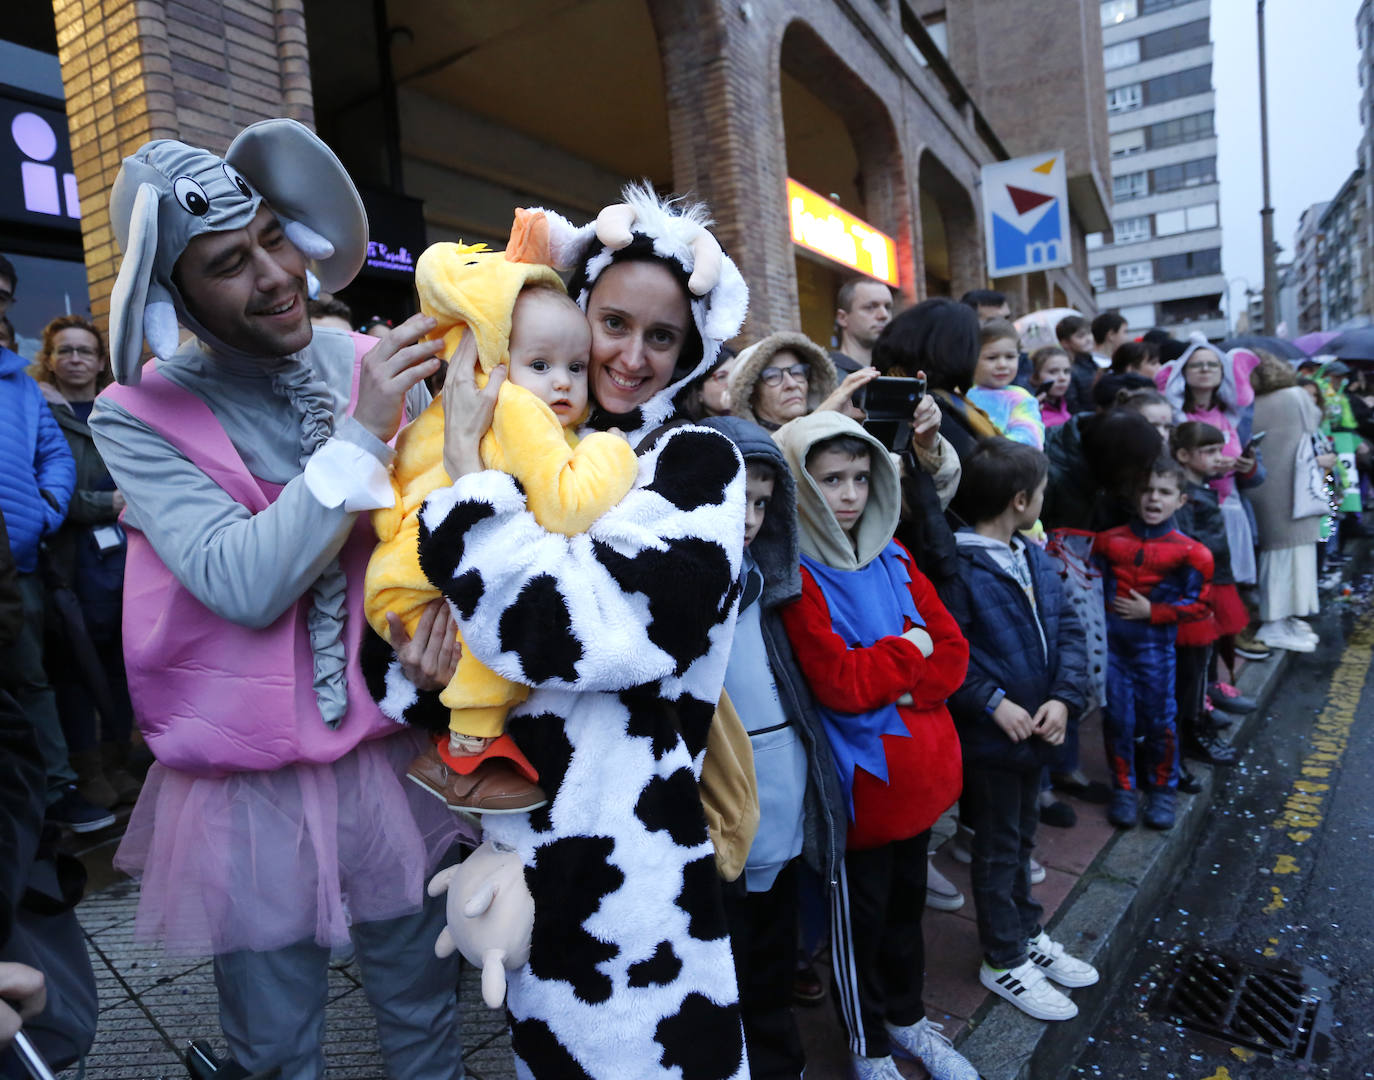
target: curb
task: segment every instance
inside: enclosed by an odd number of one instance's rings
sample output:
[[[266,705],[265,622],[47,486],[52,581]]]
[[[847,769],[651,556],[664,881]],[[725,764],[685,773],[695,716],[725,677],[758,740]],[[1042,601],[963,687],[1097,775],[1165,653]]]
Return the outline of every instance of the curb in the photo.
[[[1072,993],[1080,1013],[1071,1021],[1052,1023],[1038,1021],[991,994],[977,1011],[957,1048],[979,1066],[983,1080],[1038,1080],[1065,1075],[1088,1036],[1101,1020],[1113,995],[1130,973],[1130,956],[1191,856],[1209,810],[1216,783],[1213,767],[1192,761],[1189,766],[1202,783],[1202,790],[1193,796],[1180,794],[1177,825],[1166,833],[1140,827],[1118,833],[1099,854],[1048,927],[1071,954],[1095,965],[1104,977],[1094,988]],[[1259,727],[1293,655],[1277,649],[1271,661],[1247,664],[1238,679],[1238,690],[1257,701],[1257,709],[1230,728],[1231,741],[1244,748]]]

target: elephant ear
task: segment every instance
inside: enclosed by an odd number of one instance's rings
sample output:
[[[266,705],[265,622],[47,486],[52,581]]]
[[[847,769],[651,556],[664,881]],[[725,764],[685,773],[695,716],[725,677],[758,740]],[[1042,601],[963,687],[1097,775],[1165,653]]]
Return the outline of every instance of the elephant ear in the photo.
[[[110,299],[109,344],[114,377],[122,385],[137,385],[140,379],[145,316],[158,248],[159,189],[151,183],[141,183],[137,189],[128,214],[123,256]],[[159,345],[166,345],[165,341],[153,343],[156,352]]]
[[[245,178],[283,220],[295,227],[288,234],[302,251],[316,260],[316,271],[323,289],[333,292],[348,284],[363,265],[368,243],[368,219],[357,189],[334,153],[313,132],[295,120],[280,118],[253,123],[236,137],[225,154],[225,160]]]

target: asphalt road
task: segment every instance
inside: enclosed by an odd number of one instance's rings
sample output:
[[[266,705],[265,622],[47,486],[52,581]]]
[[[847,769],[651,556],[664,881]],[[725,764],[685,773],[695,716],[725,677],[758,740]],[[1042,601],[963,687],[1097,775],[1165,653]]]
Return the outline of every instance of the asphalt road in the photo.
[[[1118,1078],[1143,1075],[1156,1080],[1269,1080],[1305,1076],[1350,1080],[1374,1076],[1374,606],[1366,577],[1352,596],[1332,607],[1316,626],[1324,638],[1316,653],[1296,657],[1241,762],[1225,779],[1192,858],[1136,955],[1129,975],[1068,1076]],[[1203,949],[1296,972],[1323,1002],[1310,1062],[1258,1052],[1235,1039],[1209,1038],[1179,1025],[1168,1017],[1162,1000],[1190,952]]]

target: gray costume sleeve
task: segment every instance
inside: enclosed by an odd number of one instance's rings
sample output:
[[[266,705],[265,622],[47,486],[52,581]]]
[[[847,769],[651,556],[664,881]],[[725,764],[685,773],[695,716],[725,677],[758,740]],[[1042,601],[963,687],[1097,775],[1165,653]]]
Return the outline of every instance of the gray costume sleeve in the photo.
[[[254,516],[155,432],[114,403],[98,401],[89,424],[101,456],[127,502],[126,521],[144,533],[163,562],[196,598],[222,618],[253,628],[267,627],[307,590],[343,546],[357,514],[323,507],[308,490],[301,475],[290,480],[274,504]],[[351,425],[344,423],[337,435],[377,453],[367,440],[351,436]]]

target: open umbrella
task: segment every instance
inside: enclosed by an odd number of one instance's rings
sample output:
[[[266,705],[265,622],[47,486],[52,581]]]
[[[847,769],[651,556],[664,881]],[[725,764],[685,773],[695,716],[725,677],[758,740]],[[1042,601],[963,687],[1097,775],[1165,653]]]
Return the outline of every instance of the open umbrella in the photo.
[[[1251,334],[1243,334],[1222,342],[1221,348],[1229,351],[1236,348],[1243,348],[1255,351],[1263,351],[1282,359],[1293,360],[1305,359],[1309,355],[1294,342],[1271,336]]]
[[[1340,335],[1338,331],[1315,331],[1300,336],[1293,341],[1294,345],[1303,350],[1306,355],[1313,357],[1326,354],[1325,345]]]
[[[1055,308],[1028,313],[1014,322],[1021,337],[1021,346],[1027,353],[1043,346],[1059,344],[1054,330],[1058,322],[1068,316],[1081,316],[1080,312],[1071,308]]]
[[[1324,354],[1332,355],[1347,361],[1374,361],[1374,327],[1344,331],[1327,343],[1322,350]]]

